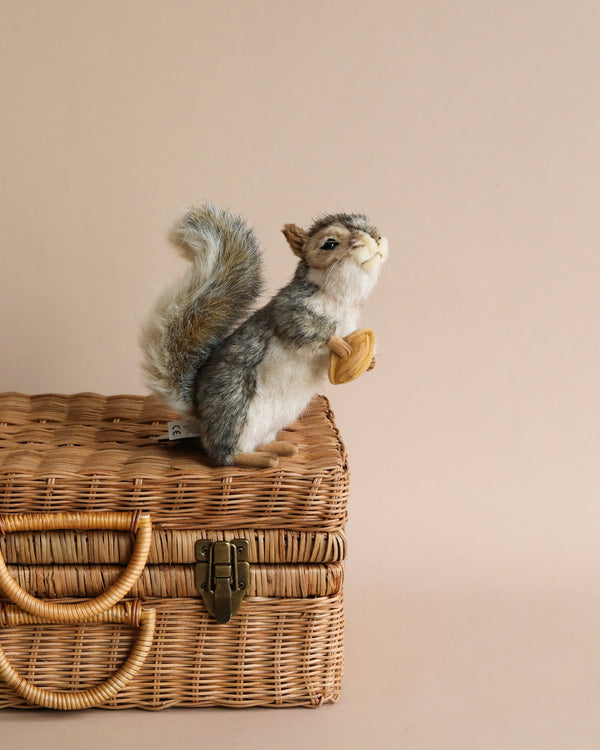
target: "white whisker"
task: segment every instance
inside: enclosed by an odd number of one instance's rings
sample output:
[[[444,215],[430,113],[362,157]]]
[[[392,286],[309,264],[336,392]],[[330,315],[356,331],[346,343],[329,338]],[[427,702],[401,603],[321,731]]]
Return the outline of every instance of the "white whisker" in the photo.
[[[397,281],[392,272],[391,266],[388,262],[388,264],[386,264],[388,272],[392,281],[393,285],[397,287],[399,286]]]

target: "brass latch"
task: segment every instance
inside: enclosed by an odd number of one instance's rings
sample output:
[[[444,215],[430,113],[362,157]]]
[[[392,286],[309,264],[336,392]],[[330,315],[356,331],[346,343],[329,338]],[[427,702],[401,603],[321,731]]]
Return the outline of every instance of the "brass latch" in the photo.
[[[226,624],[239,609],[250,583],[249,542],[245,539],[235,539],[230,542],[202,540],[196,541],[195,550],[197,562],[195,577],[197,587],[210,614],[214,616],[219,623]]]

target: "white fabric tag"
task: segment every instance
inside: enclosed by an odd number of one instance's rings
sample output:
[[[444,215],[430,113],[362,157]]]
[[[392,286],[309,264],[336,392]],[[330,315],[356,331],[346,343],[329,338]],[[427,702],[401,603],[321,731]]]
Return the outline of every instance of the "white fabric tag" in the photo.
[[[200,428],[200,422],[196,419],[191,418],[168,422],[168,439],[172,441],[187,438],[198,437],[201,435]]]

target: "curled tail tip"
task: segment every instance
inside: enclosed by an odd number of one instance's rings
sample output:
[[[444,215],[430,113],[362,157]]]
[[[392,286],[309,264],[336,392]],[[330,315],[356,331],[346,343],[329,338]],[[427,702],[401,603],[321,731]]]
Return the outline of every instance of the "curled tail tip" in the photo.
[[[192,206],[174,223],[168,235],[170,242],[189,260],[194,262],[208,253],[214,253],[218,254],[226,247],[244,252],[250,256],[258,251],[258,242],[252,230],[243,217],[234,214],[211,203],[207,202],[199,206]]]
[[[173,224],[168,233],[168,238],[172,245],[186,258],[191,261],[196,260],[199,254],[205,250],[210,233],[210,221],[214,215],[215,207],[209,204],[199,207],[192,206],[180,217]]]

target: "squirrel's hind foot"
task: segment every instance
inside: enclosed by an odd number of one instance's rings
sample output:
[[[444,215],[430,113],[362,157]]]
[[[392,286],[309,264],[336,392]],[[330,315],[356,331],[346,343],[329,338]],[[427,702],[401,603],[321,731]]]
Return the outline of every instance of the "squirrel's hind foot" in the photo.
[[[274,468],[278,466],[279,462],[279,457],[290,457],[298,454],[298,448],[297,444],[291,441],[275,441],[259,447],[256,451],[238,454],[233,457],[233,465],[246,468]]]
[[[238,467],[249,468],[276,468],[279,462],[279,457],[277,454],[263,451],[253,451],[255,452],[242,453],[238,454],[233,457],[233,465]]]
[[[298,452],[298,445],[291,441],[275,441],[262,446],[257,450],[264,452],[273,453],[280,457],[290,457],[296,455]]]

